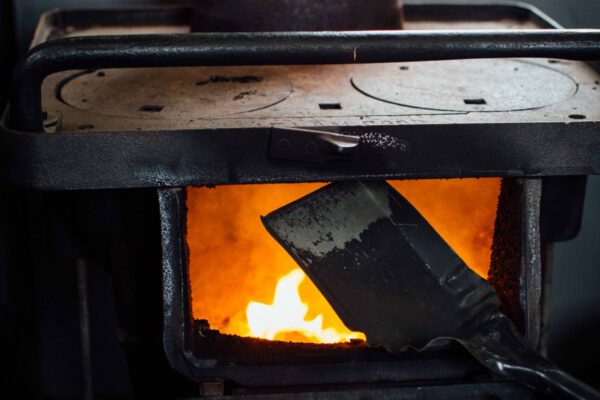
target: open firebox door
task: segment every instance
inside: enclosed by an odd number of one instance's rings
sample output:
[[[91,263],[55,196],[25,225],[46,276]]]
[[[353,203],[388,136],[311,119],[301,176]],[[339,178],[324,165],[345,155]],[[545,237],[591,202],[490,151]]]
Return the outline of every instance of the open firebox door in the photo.
[[[554,398],[599,399],[600,395],[591,388],[569,376],[525,345],[509,318],[498,310],[499,301],[491,285],[471,270],[409,202],[386,182],[367,182],[354,181],[333,183],[264,217],[262,223],[308,275],[350,329],[366,333],[368,345],[385,347],[389,352],[398,352],[408,348],[422,349],[455,341],[461,344],[482,364],[493,372],[546,393]]]

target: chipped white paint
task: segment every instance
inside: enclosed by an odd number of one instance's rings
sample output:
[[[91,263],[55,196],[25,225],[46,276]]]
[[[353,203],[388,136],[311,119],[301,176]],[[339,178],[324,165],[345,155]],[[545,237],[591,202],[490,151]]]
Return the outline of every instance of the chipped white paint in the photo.
[[[369,145],[376,148],[387,149],[385,148],[399,149],[404,151],[408,151],[408,145],[407,143],[392,136],[386,134],[374,132],[367,132],[360,137],[361,142]]]

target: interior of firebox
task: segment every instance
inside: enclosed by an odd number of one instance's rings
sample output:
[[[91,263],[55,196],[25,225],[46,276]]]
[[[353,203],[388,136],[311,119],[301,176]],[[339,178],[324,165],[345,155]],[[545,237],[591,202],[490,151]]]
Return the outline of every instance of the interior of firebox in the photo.
[[[189,281],[191,293],[191,307],[195,332],[204,338],[204,353],[212,347],[227,348],[231,351],[246,346],[271,349],[279,343],[293,349],[307,349],[324,348],[343,350],[364,348],[365,336],[360,332],[353,332],[346,327],[320,292],[290,256],[267,232],[261,222],[261,217],[322,187],[326,183],[306,183],[302,184],[265,184],[220,186],[213,188],[187,188],[187,241],[189,248]],[[396,190],[406,197],[472,270],[484,278],[488,277],[501,180],[493,178],[479,179],[389,181]]]

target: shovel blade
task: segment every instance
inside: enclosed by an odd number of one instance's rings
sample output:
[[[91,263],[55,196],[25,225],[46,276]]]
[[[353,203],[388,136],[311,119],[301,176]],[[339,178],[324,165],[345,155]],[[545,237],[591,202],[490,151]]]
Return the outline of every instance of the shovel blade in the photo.
[[[408,201],[384,181],[368,182],[353,181],[333,183],[264,217],[262,221],[269,232],[297,262],[323,294],[349,329],[365,332],[369,345],[382,346],[394,353],[408,347],[421,348],[434,338],[444,336],[468,338],[476,331],[479,324],[497,311],[498,301],[491,286],[472,271],[467,266]]]

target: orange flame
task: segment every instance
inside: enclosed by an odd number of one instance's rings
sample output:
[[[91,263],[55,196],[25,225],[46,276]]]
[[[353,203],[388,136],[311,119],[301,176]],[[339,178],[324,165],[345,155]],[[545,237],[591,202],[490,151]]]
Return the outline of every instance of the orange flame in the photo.
[[[273,303],[269,305],[253,301],[249,302],[246,312],[250,332],[250,336],[272,340],[300,334],[311,342],[322,343],[335,343],[347,341],[351,339],[364,339],[364,335],[357,332],[347,333],[338,331],[334,328],[323,328],[323,314],[318,315],[313,319],[307,322],[306,317],[310,307],[302,301],[299,291],[299,286],[304,281],[306,274],[300,269],[295,269],[279,280],[276,287]]]

